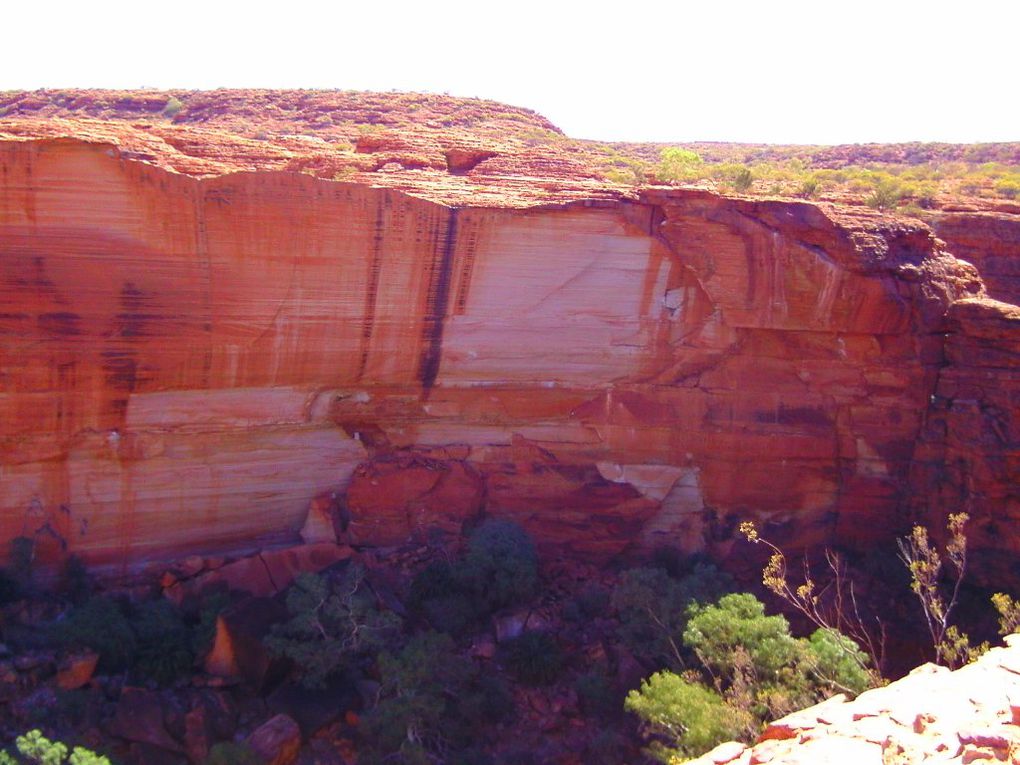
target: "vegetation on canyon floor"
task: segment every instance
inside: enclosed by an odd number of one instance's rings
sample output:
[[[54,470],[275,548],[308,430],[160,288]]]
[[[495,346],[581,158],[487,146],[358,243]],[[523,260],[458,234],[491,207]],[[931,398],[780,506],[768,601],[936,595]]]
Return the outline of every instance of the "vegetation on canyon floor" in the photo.
[[[541,560],[530,538],[512,522],[490,520],[478,526],[462,546],[439,544],[409,565],[382,566],[349,560],[317,574],[302,574],[276,600],[278,613],[258,639],[271,661],[263,684],[210,685],[196,669],[211,647],[217,617],[254,600],[218,590],[176,605],[166,598],[97,591],[79,560],[69,559],[58,595],[43,592],[34,580],[31,540],[16,540],[4,577],[3,641],[15,652],[0,665],[5,694],[0,698],[7,762],[82,765],[144,761],[150,749],[124,741],[124,718],[142,728],[153,723],[139,710],[154,704],[165,720],[180,718],[197,697],[231,710],[228,724],[203,728],[199,761],[211,765],[264,762],[242,733],[264,720],[288,693],[317,709],[310,741],[339,743],[363,765],[386,762],[515,765],[543,762],[634,763],[645,757],[671,765],[729,739],[751,740],[766,722],[840,692],[853,695],[880,683],[882,629],[873,616],[881,610],[852,589],[864,571],[833,555],[817,580],[806,567],[802,581],[794,582],[782,551],[748,524],[742,530],[751,541],[766,545],[762,596],[787,605],[797,627],[705,560],[665,550],[636,567],[566,576]],[[966,568],[965,515],[951,518],[946,542],[940,549],[919,526],[900,546],[920,607],[912,625],[930,638],[932,656],[949,665],[971,659],[976,651],[951,621]],[[95,675],[70,690],[52,684],[59,656],[79,656],[83,650],[96,655]],[[1020,604],[1000,593],[993,598],[1004,633],[1017,629]],[[173,735],[153,739],[175,747]]]

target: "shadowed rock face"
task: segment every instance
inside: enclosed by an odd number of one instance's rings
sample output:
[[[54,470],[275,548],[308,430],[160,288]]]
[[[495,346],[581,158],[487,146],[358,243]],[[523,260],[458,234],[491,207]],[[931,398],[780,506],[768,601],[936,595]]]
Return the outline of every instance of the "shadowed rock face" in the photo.
[[[197,179],[126,160],[109,147],[59,139],[0,144],[0,539],[35,535],[43,554],[77,553],[93,563],[121,566],[191,553],[238,552],[297,540],[313,496],[337,494],[337,530],[357,544],[390,544],[437,529],[454,531],[485,513],[518,519],[550,551],[606,558],[634,547],[670,543],[727,557],[740,519],[770,523],[771,536],[794,547],[826,543],[861,548],[908,525],[915,503],[959,482],[938,467],[947,454],[974,450],[963,419],[930,414],[954,375],[986,397],[1000,396],[1000,372],[973,372],[969,346],[1016,359],[1015,317],[984,294],[974,269],[943,253],[925,226],[800,203],[730,199],[699,191],[649,190],[636,197],[517,208],[450,207],[400,192],[270,171]],[[986,544],[1008,553],[1017,535],[1002,531],[1015,490],[1000,482],[980,515],[999,529]],[[1007,452],[993,444],[978,451],[986,463]],[[946,310],[962,297],[976,307]],[[981,370],[1010,366],[981,360]]]

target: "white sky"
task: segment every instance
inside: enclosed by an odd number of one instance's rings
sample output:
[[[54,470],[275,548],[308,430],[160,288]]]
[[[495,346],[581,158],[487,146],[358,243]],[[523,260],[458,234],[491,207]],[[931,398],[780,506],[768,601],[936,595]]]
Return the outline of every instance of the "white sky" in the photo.
[[[204,0],[39,2],[11,0],[0,9],[0,90],[51,87],[275,87],[417,90],[488,98],[536,109],[573,136],[613,140],[702,140],[810,143],[923,140],[982,141],[1020,140],[1020,0],[855,0],[848,2],[781,0],[579,2],[564,0],[498,2],[342,0],[273,2]]]

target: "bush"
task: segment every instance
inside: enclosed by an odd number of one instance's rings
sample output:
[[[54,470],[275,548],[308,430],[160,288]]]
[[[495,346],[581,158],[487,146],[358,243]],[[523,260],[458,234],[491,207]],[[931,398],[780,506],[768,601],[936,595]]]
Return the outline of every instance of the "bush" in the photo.
[[[363,720],[362,731],[366,739],[365,761],[369,763],[395,761],[403,763],[432,762],[430,754],[448,747],[447,729],[459,720],[455,703],[465,690],[475,669],[455,654],[453,640],[447,635],[428,631],[413,637],[403,649],[396,653],[385,652],[379,656],[378,665],[380,680],[379,701]]]
[[[66,620],[58,626],[58,639],[69,647],[90,649],[99,654],[98,668],[100,672],[111,673],[127,670],[133,663],[137,652],[137,641],[132,627],[120,605],[114,599],[104,596],[98,596],[90,599],[81,606],[71,611]]]
[[[211,747],[203,765],[263,765],[263,760],[252,750],[247,745],[230,742],[218,742]]]
[[[192,634],[175,606],[167,600],[147,601],[136,608],[131,622],[136,637],[137,647],[133,670],[142,678],[151,680],[161,685],[168,685],[191,672],[196,657],[192,649]]]
[[[85,602],[92,594],[93,584],[84,562],[77,555],[71,555],[65,561],[61,571],[60,580],[60,589],[73,604],[79,605]]]
[[[521,603],[533,596],[538,585],[538,556],[532,540],[520,526],[512,522],[498,519],[489,519],[482,523],[470,536],[467,553],[460,574],[481,603],[491,612],[500,608]]]
[[[745,192],[751,188],[754,178],[750,169],[746,167],[741,167],[734,176],[733,183],[734,189],[741,192]]]
[[[681,637],[687,622],[687,611],[693,603],[711,603],[731,588],[732,580],[713,566],[699,562],[687,573],[679,578],[671,577],[664,568],[637,568],[626,571],[613,591],[611,603],[620,620],[619,635],[636,657],[656,667],[666,666],[679,670],[686,664]],[[679,560],[668,561],[660,555],[660,559],[680,576],[685,568]]]
[[[180,112],[183,107],[183,103],[179,99],[174,96],[171,96],[166,103],[162,112],[163,116],[167,117],[168,119],[172,119]]]
[[[551,684],[556,681],[562,672],[564,660],[562,652],[553,636],[544,631],[530,631],[505,643],[505,662],[520,682],[535,686]]]
[[[695,608],[683,636],[684,643],[693,650],[712,674],[732,682],[736,675],[735,649],[742,647],[750,657],[756,677],[762,682],[778,680],[781,672],[794,664],[799,654],[797,641],[789,634],[789,626],[784,616],[765,616],[763,603],[749,593],[724,595],[716,605]]]
[[[613,685],[604,674],[595,669],[578,677],[574,684],[574,689],[577,694],[582,711],[588,716],[606,718],[618,713],[621,708],[620,697]]]
[[[16,739],[15,746],[20,757],[16,758],[7,752],[0,752],[0,765],[19,765],[19,763],[30,763],[34,765],[62,765],[66,762],[70,765],[111,765],[109,759],[85,748],[75,747],[69,751],[68,746],[60,742],[48,740],[39,730],[32,730]]]
[[[641,689],[630,691],[625,702],[626,710],[637,714],[642,720],[648,733],[665,739],[667,743],[654,742],[646,750],[648,754],[663,763],[671,763],[677,758],[693,757],[723,742],[744,736],[751,723],[746,713],[728,706],[719,694],[697,683],[691,682],[671,672],[665,671],[655,674],[641,683]]]
[[[321,688],[332,678],[351,667],[351,662],[363,652],[382,648],[390,643],[401,627],[400,619],[394,613],[378,610],[365,582],[365,570],[359,566],[351,564],[339,578],[305,573],[299,575],[287,592],[286,603],[290,619],[282,624],[274,626],[264,643],[271,652],[291,659],[297,666],[299,680],[306,688]]]
[[[660,164],[658,170],[658,175],[661,180],[681,182],[694,180],[700,176],[703,162],[702,158],[694,151],[676,147],[662,149],[660,156]]]

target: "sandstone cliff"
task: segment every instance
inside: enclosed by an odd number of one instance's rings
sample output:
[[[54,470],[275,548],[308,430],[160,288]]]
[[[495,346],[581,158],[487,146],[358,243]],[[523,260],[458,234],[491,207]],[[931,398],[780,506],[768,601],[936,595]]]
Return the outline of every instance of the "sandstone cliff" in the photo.
[[[482,163],[460,176],[457,154],[447,168],[374,175],[371,184],[332,181],[273,167],[235,173],[236,163],[175,166],[155,143],[147,157],[134,144],[147,130],[50,120],[0,142],[0,539],[34,535],[43,554],[56,558],[73,551],[95,564],[120,567],[192,553],[241,552],[307,537],[386,546],[439,530],[456,531],[483,512],[518,519],[551,552],[604,557],[665,542],[726,557],[738,522],[750,516],[768,525],[772,538],[794,547],[824,543],[863,548],[921,518],[932,522],[964,503],[980,522],[979,540],[1001,577],[1015,551],[1017,308],[989,300],[976,269],[950,255],[925,224],[827,205],[721,197],[704,191],[658,188],[626,193],[583,178],[529,175],[537,165]]]

